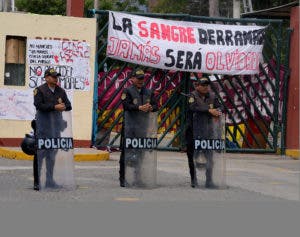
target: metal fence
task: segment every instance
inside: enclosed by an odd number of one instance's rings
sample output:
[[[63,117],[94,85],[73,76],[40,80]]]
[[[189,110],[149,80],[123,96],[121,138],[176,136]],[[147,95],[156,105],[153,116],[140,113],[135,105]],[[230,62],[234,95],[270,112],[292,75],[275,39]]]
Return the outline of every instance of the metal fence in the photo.
[[[219,98],[224,107],[226,118],[226,146],[228,152],[275,152],[279,150],[283,153],[285,148],[286,101],[289,72],[289,54],[290,30],[285,27],[283,20],[259,19],[240,19],[216,18],[178,14],[149,14],[133,13],[145,16],[176,20],[209,23],[251,25],[263,25],[267,27],[263,52],[263,61],[260,65],[260,73],[255,75],[234,76],[224,75],[212,75],[211,88]],[[91,17],[96,16],[98,21],[97,50],[94,107],[94,127],[92,137],[93,146],[102,147],[106,146],[118,147],[123,115],[120,96],[124,88],[130,84],[129,80],[132,70],[138,66],[106,57],[108,21],[108,11],[94,11],[89,12]],[[182,72],[174,72],[144,67],[146,74],[146,86],[154,90],[160,105],[158,123],[158,148],[166,150],[185,150],[184,132],[186,123],[187,99],[182,93],[189,93],[192,89],[191,84],[190,73]]]

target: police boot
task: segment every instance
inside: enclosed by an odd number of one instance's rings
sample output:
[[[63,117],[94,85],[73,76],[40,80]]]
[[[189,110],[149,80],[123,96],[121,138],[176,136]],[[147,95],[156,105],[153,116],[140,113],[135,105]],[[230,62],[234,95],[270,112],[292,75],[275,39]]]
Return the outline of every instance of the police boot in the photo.
[[[196,188],[198,185],[196,173],[195,169],[194,168],[194,172],[190,172],[191,178],[191,186],[192,188]]]
[[[38,183],[34,182],[34,186],[33,189],[37,191],[39,191],[40,190],[39,185]]]
[[[125,180],[124,179],[120,179],[120,187],[125,187]]]
[[[198,185],[197,179],[195,178],[191,178],[191,186],[192,188],[196,188]]]
[[[33,172],[34,182],[33,189],[37,191],[39,191],[39,173],[37,160],[37,156],[35,153],[34,157],[33,166]]]
[[[209,189],[218,189],[218,186],[213,183],[212,178],[212,169],[207,169],[206,172],[206,180],[205,187]]]
[[[125,176],[124,171],[123,169],[120,169],[119,174],[120,187],[125,187],[126,185],[124,184],[126,184],[125,180]]]
[[[126,186],[125,175],[124,170],[121,170],[120,168],[119,175],[120,187],[125,187]]]

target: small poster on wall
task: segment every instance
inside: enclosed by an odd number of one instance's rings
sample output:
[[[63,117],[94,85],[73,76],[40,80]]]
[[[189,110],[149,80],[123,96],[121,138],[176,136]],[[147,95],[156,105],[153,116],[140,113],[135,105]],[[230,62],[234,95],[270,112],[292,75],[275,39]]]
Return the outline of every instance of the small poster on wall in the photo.
[[[34,119],[36,110],[35,109],[33,102],[33,91],[32,89],[20,90],[15,89],[1,88],[0,91],[0,119],[17,120],[30,120]],[[66,91],[68,97],[72,105],[73,103],[73,91],[69,90],[70,91]]]

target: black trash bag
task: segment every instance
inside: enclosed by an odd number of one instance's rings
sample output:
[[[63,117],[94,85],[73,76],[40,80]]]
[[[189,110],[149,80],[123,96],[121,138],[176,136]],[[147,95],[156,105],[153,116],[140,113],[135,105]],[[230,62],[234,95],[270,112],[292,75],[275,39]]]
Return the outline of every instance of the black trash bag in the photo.
[[[35,136],[31,134],[25,134],[25,138],[24,136],[22,143],[21,144],[21,148],[24,153],[28,155],[35,155],[36,153],[36,145]]]

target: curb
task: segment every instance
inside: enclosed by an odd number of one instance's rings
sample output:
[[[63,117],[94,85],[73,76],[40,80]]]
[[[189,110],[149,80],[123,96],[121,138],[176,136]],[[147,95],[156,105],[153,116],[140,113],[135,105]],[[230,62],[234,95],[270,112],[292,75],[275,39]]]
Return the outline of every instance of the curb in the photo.
[[[286,149],[285,155],[286,154],[288,156],[292,157],[294,159],[299,159],[300,154],[300,150],[292,149]]]
[[[97,151],[97,153],[92,153],[94,154],[88,153],[86,153],[74,154],[74,161],[77,162],[97,161],[102,161],[109,160],[109,152],[103,151]],[[1,147],[0,148],[0,157],[7,158],[5,159],[22,160],[33,160],[33,156],[30,156],[26,154],[21,151],[9,149]]]

